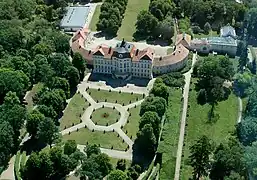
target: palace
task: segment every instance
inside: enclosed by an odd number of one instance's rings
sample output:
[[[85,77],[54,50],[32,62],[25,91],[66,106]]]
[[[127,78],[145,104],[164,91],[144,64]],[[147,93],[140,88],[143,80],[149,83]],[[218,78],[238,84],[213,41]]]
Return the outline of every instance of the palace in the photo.
[[[133,77],[144,78],[151,79],[153,76],[178,70],[184,67],[186,64],[189,52],[189,51],[185,46],[189,46],[192,37],[186,34],[182,34],[178,35],[176,45],[172,53],[164,56],[156,56],[153,49],[149,47],[141,50],[136,48],[134,45],[123,40],[113,47],[103,44],[97,46],[96,49],[87,49],[85,46],[85,42],[89,40],[90,36],[89,37],[90,31],[87,29],[82,29],[77,31],[71,39],[70,44],[73,52],[79,52],[89,65],[93,65],[93,73],[109,74],[116,78],[129,79]]]

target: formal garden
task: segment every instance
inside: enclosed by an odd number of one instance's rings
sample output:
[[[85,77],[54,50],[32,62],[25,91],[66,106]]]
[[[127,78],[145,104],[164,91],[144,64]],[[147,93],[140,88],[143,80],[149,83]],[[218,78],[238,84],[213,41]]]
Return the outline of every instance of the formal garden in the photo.
[[[81,117],[89,105],[89,104],[85,98],[80,94],[75,94],[71,99],[64,111],[62,118],[60,120],[60,129],[62,130],[68,128],[77,124],[81,123]]]
[[[124,106],[140,100],[144,98],[145,95],[141,94],[129,93],[118,91],[114,91],[108,90],[110,91],[105,90],[101,90],[100,88],[96,90],[97,89],[90,89],[90,88],[86,90],[89,95],[97,102],[107,102],[120,104]]]
[[[119,121],[120,116],[120,112],[118,111],[114,108],[103,107],[99,109],[97,109],[92,113],[91,118],[91,119],[94,123],[96,125],[108,126],[115,123]]]

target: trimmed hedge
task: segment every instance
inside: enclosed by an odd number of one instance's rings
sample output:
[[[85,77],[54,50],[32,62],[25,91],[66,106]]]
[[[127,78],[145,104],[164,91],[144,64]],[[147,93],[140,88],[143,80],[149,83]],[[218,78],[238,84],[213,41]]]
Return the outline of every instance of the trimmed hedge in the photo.
[[[21,155],[20,165],[20,169],[24,168],[24,167],[26,163],[27,158],[26,153],[26,151],[23,151]]]

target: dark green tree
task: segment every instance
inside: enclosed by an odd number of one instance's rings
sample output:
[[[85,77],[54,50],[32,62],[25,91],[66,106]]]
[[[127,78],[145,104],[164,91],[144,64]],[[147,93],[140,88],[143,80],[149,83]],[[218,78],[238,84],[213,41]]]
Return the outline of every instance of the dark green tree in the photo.
[[[99,155],[101,152],[99,146],[95,145],[97,144],[90,145],[90,144],[86,146],[84,150],[86,153],[88,158],[89,157],[92,155]]]
[[[77,149],[77,144],[75,140],[68,140],[65,142],[64,149],[64,154],[69,155],[70,155],[76,151]]]
[[[107,180],[126,180],[128,178],[126,173],[120,170],[115,170],[111,171],[111,173],[107,176]]]
[[[124,159],[119,159],[117,162],[116,169],[123,171],[127,170],[126,169],[126,160]]]
[[[193,168],[193,179],[195,179],[199,180],[202,176],[206,176],[208,173],[208,169],[210,166],[210,157],[212,150],[213,147],[210,141],[207,136],[203,136],[197,140],[195,144],[190,147],[190,154],[189,159],[190,164]]]
[[[34,110],[28,114],[27,122],[26,125],[26,129],[28,133],[33,137],[31,138],[36,138],[39,128],[39,125],[43,120],[44,122],[45,116],[37,110]]]
[[[139,129],[142,129],[146,124],[150,124],[152,126],[156,139],[158,139],[160,130],[160,127],[161,121],[157,113],[155,112],[148,111],[147,113],[146,111],[140,119],[139,124]]]
[[[86,63],[82,56],[78,53],[74,53],[73,59],[72,62],[73,66],[77,68],[80,74],[80,77],[83,78],[84,76],[84,75],[86,68]]]

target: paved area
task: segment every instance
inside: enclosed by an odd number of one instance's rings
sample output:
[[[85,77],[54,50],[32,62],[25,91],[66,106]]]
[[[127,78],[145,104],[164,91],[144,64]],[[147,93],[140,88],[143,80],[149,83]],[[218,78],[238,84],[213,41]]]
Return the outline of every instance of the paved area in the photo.
[[[178,146],[177,150],[175,175],[174,180],[179,180],[180,173],[181,161],[183,147],[185,130],[186,119],[188,103],[188,97],[190,86],[191,74],[193,71],[193,65],[195,64],[197,56],[197,54],[194,54],[193,57],[192,67],[191,68],[188,72],[184,74],[185,78],[185,82],[183,94],[184,103],[183,104],[183,110],[182,114],[181,119],[180,133]]]
[[[97,37],[97,32],[92,32],[91,35],[90,41],[85,42],[85,47],[89,49],[95,49],[97,46],[101,44],[105,44],[109,46],[115,47],[118,42],[120,42],[120,40],[118,40],[115,38],[111,39],[107,39],[104,37]],[[136,48],[137,48],[141,50],[146,48],[149,47],[153,49],[154,49],[156,57],[157,56],[162,56],[167,55],[167,50],[174,47],[169,46],[165,46],[155,45],[148,44],[145,42],[130,42],[136,46]]]
[[[78,89],[82,89],[81,90],[88,88],[87,87],[94,89],[98,89],[99,88],[102,90],[109,90],[118,92],[120,91],[128,93],[132,93],[131,92],[138,94],[144,94],[148,95],[150,90],[152,89],[155,79],[156,78],[151,79],[148,83],[146,87],[135,86],[134,84],[127,84],[126,86],[118,87],[113,87],[109,85],[104,81],[96,81],[98,82],[90,81],[88,80],[91,75],[91,73],[88,73],[85,77],[83,81],[78,85]]]
[[[143,100],[138,101],[125,106],[123,106],[120,104],[106,102],[102,102],[96,103],[92,97],[87,93],[86,89],[87,87],[97,89],[99,88],[99,84],[95,83],[90,84],[87,80],[89,75],[87,75],[82,83],[78,85],[78,93],[82,95],[91,105],[87,108],[81,118],[82,122],[81,123],[61,131],[62,135],[68,134],[72,132],[77,131],[77,129],[85,128],[85,126],[90,130],[110,132],[114,130],[115,132],[119,134],[122,139],[129,145],[129,149],[126,151],[121,151],[109,149],[101,148],[101,152],[105,153],[111,157],[115,158],[132,160],[132,147],[134,142],[127,136],[121,128],[122,126],[126,125],[129,115],[128,109],[141,104]],[[92,121],[90,117],[94,110],[98,109],[104,107],[114,108],[120,112],[120,117],[119,121],[115,123],[108,126],[95,125],[93,121]],[[100,85],[102,89],[116,91],[129,92],[140,93],[144,93],[148,96],[149,90],[153,87],[154,80],[151,80],[147,87],[143,89],[139,88],[136,92],[134,91],[136,87],[130,88],[125,87],[119,88],[113,88],[106,86]],[[78,145],[78,147],[83,153],[84,145]]]
[[[103,3],[89,3],[90,7],[90,11],[88,15],[85,23],[84,28],[89,28],[89,26],[91,22],[93,16],[97,5],[101,5]]]
[[[9,164],[8,168],[1,174],[0,179],[1,180],[15,180],[14,169],[15,156],[16,158],[15,154],[10,160],[8,164]]]

